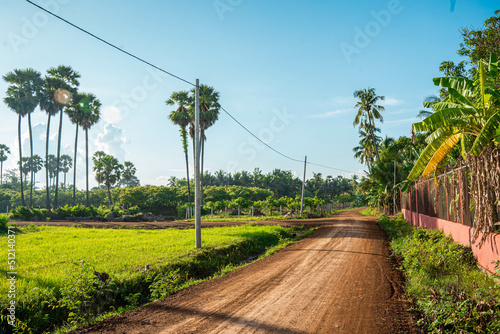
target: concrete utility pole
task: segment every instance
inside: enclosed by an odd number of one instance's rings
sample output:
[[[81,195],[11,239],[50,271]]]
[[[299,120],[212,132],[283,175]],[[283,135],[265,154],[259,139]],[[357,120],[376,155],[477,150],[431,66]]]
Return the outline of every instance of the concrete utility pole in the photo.
[[[195,163],[194,167],[195,171],[195,237],[195,248],[201,248],[201,195],[200,172],[200,151],[201,145],[200,131],[199,98],[199,79],[196,79],[195,96],[195,131],[194,135]]]
[[[303,212],[304,199],[305,185],[306,172],[307,160],[307,156],[305,156],[304,170],[303,181],[302,187],[301,200],[300,216],[302,216]]]

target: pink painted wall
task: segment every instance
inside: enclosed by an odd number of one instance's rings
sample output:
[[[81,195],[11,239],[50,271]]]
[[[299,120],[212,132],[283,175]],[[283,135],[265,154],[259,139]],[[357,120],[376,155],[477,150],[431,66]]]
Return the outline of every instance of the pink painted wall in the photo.
[[[418,214],[405,209],[402,210],[405,219],[410,222],[415,226],[430,229],[441,229],[447,235],[451,236],[453,240],[460,244],[471,248],[480,266],[493,273],[495,272],[495,267],[493,262],[500,259],[500,235],[492,232],[480,249],[478,246],[478,242],[472,245],[470,241],[472,236],[472,230],[469,226],[421,214]]]

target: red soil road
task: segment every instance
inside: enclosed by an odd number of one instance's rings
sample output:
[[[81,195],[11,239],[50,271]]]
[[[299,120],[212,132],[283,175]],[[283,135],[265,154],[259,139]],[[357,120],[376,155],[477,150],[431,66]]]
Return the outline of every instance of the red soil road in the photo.
[[[390,257],[385,236],[376,223],[374,217],[363,217],[355,210],[340,213],[330,218],[328,225],[324,224],[310,236],[271,256],[234,271],[224,276],[181,291],[162,300],[78,330],[72,333],[125,333],[129,334],[150,333],[309,333],[422,333],[412,324],[411,315],[405,311],[410,305],[402,299],[402,278],[400,273],[394,269],[394,260]]]

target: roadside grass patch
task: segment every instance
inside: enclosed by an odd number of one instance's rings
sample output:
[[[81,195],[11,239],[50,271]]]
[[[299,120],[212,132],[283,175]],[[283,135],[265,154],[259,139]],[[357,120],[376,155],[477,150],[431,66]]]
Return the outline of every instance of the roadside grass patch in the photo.
[[[259,226],[248,224],[243,226],[207,228],[202,230],[203,249],[194,249],[194,229],[166,229],[160,230],[138,229],[94,229],[74,227],[31,226],[17,229],[16,242],[17,277],[16,286],[16,317],[17,323],[16,332],[39,333],[63,326],[70,328],[91,322],[98,316],[109,313],[119,313],[166,296],[185,287],[228,271],[232,267],[242,266],[249,257],[262,256],[290,243],[292,234],[304,227]],[[6,316],[7,291],[9,287],[7,280],[0,280],[0,301],[2,309],[0,332],[9,333],[13,331],[12,326],[7,325]],[[1,247],[0,256],[7,259],[7,247]],[[7,244],[7,236],[1,235],[2,244]]]
[[[403,219],[401,213],[394,219],[390,219],[386,216],[381,216],[378,222],[391,238],[391,247],[396,255],[402,256],[402,269],[406,278],[405,292],[412,299],[423,316],[418,323],[430,333],[500,333],[500,286],[496,284],[494,280],[480,270],[470,248],[459,245],[439,230],[429,230],[414,227]]]
[[[359,213],[364,216],[379,216],[383,213],[381,213],[375,208],[374,208],[369,207],[359,211]]]

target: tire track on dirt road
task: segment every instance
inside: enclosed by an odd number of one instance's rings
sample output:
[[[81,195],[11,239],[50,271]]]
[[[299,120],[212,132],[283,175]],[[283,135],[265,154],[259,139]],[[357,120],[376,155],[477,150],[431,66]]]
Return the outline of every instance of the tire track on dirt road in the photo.
[[[393,269],[385,237],[373,218],[360,216],[357,210],[340,213],[332,217],[327,225],[321,227],[308,237],[271,256],[234,271],[222,277],[197,285],[142,308],[119,315],[74,332],[79,333],[214,333],[287,333],[294,334],[317,333],[416,333],[421,332],[410,324],[410,315],[404,310],[407,306],[401,299],[401,284],[393,283],[402,278]]]

